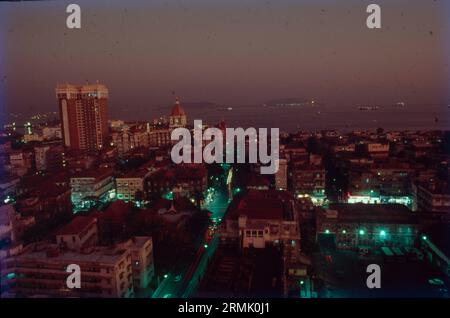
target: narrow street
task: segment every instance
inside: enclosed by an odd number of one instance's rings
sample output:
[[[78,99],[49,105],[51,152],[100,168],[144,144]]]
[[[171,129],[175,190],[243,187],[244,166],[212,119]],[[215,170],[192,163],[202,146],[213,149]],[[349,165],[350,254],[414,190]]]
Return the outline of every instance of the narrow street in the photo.
[[[198,286],[206,271],[210,260],[213,256],[219,244],[219,239],[218,234],[216,231],[209,242],[205,240],[200,244],[195,256],[194,260],[184,273],[170,273],[166,274],[153,294],[151,298],[165,298],[182,297],[184,298],[192,296],[196,291]],[[224,169],[220,176],[213,176],[215,185],[209,188],[205,196],[205,202],[202,208],[211,212],[211,223],[216,229],[223,217],[230,202],[229,201],[228,193],[225,182],[227,179],[229,169]]]

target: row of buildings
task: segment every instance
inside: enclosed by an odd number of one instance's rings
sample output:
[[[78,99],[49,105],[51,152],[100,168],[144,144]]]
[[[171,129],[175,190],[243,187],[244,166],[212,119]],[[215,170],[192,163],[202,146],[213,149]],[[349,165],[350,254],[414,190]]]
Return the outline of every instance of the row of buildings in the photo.
[[[111,297],[115,298],[132,297],[138,292],[147,288],[154,278],[153,244],[151,237],[134,237],[126,241],[110,246],[99,246],[98,241],[97,218],[86,216],[78,216],[58,231],[52,240],[33,243],[24,246],[20,244],[14,249],[10,249],[8,254],[1,258],[0,266],[2,297],[22,297],[32,295],[36,297]],[[79,266],[81,275],[80,280],[81,284],[80,288],[70,288],[67,282],[71,272],[66,270],[73,264]]]
[[[61,118],[62,135],[65,147],[81,150],[97,150],[106,147],[109,140],[111,145],[117,145],[119,153],[122,154],[134,148],[166,145],[170,143],[170,132],[173,128],[187,126],[187,117],[178,99],[177,99],[169,117],[168,122],[161,122],[157,125],[143,124],[130,127],[117,121],[112,123],[113,131],[111,138],[110,137],[108,123],[108,108],[107,106],[109,95],[108,89],[103,85],[98,83],[78,86],[69,84],[61,84],[57,86],[56,91]]]
[[[1,176],[0,181],[0,194],[3,201],[0,232],[1,249],[2,289],[9,295],[97,297],[131,297],[148,287],[154,276],[153,245],[150,234],[117,240],[128,229],[130,220],[138,224],[151,223],[161,218],[167,228],[178,232],[201,205],[209,184],[220,188],[219,174],[208,175],[208,167],[203,164],[173,164],[169,158],[171,130],[187,126],[186,114],[177,99],[168,117],[149,122],[126,123],[120,120],[108,121],[107,109],[108,89],[100,84],[78,86],[66,84],[57,86],[56,91],[61,119],[59,141],[57,128],[45,138],[20,138],[20,143],[14,142],[14,136],[5,136],[0,145]],[[280,252],[281,278],[285,295],[298,288],[299,281],[309,284],[313,267],[303,248],[309,244],[329,249],[371,250],[386,247],[405,249],[419,246],[437,267],[448,273],[448,252],[436,226],[445,226],[450,219],[449,156],[445,149],[445,133],[429,131],[378,132],[358,131],[343,133],[335,131],[301,132],[281,135],[279,169],[274,176],[261,176],[256,165],[250,165],[246,175],[246,165],[232,166],[226,179],[228,207],[218,227],[219,248],[236,248],[236,255],[256,250],[276,250]],[[56,232],[42,240],[27,244],[18,239],[27,228],[33,228],[35,221],[44,224],[50,223],[67,213],[79,213]],[[65,288],[66,269],[69,264],[80,264],[87,288],[76,290]],[[222,122],[218,127],[224,131],[226,125]]]
[[[318,205],[324,205],[328,200],[352,203],[370,203],[374,204],[397,203],[405,205],[415,211],[444,212],[450,211],[450,190],[448,181],[449,157],[441,152],[444,142],[442,132],[414,132],[372,134],[360,132],[342,134],[327,132],[316,133],[301,133],[288,135],[281,139],[279,164],[280,168],[275,176],[275,184],[278,189],[286,189],[300,197],[308,196]],[[312,154],[311,149],[311,141],[319,148]]]
[[[401,255],[416,257],[422,252],[426,255],[425,259],[441,270],[448,277],[450,252],[443,238],[442,227],[446,227],[450,222],[449,156],[444,149],[444,132],[410,132],[386,133],[382,131],[372,132],[353,132],[345,134],[331,131],[324,132],[287,134],[281,136],[279,170],[273,177],[262,177],[251,173],[244,183],[245,190],[235,196],[226,213],[218,235],[222,244],[235,246],[242,251],[249,251],[276,247],[281,250],[285,296],[292,291],[298,292],[298,281],[309,286],[314,267],[309,258],[304,255],[304,246],[315,246],[323,250],[349,250],[367,253],[371,251],[392,250]]]
[[[167,149],[171,144],[170,133],[174,128],[188,125],[186,115],[177,98],[168,118],[163,118],[153,123],[125,123],[119,120],[108,120],[108,90],[103,84],[81,85],[62,84],[57,86],[56,91],[61,123],[33,127],[28,122],[23,136],[18,133],[19,127],[11,125],[2,137],[0,145],[1,174],[0,187],[2,203],[0,212],[0,272],[2,297],[131,297],[140,296],[149,297],[156,284],[153,241],[151,236],[121,234],[128,239],[119,240],[119,234],[126,226],[132,232],[140,231],[124,221],[134,218],[133,224],[144,224],[154,219],[159,219],[179,229],[198,209],[193,203],[206,188],[207,173],[204,165],[190,165],[174,166],[169,161]],[[70,274],[67,270],[72,264],[79,265],[81,272],[81,288],[69,288],[67,281]],[[138,204],[151,199],[151,207],[132,214],[132,203]],[[45,233],[34,228],[44,229],[49,224],[57,224],[63,222],[56,231]],[[128,168],[128,160],[141,163]],[[35,231],[39,236],[30,237]]]

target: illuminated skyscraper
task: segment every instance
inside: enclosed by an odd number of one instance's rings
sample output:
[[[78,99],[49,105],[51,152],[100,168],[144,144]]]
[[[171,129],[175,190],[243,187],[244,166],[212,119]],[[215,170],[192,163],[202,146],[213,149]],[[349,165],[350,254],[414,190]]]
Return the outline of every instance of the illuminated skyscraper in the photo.
[[[58,100],[64,145],[69,148],[83,150],[97,150],[102,148],[105,144],[108,134],[107,110],[108,90],[105,85],[98,84],[84,85],[59,84],[56,88],[56,96]]]

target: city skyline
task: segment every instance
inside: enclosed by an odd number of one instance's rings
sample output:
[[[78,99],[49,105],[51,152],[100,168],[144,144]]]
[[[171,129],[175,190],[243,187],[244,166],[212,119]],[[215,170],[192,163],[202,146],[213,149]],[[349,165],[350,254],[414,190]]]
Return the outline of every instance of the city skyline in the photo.
[[[366,4],[359,1],[350,1],[338,6],[329,1],[301,2],[284,1],[275,3],[250,1],[242,2],[213,3],[176,1],[147,3],[135,0],[125,10],[117,0],[105,8],[103,1],[78,2],[82,9],[82,27],[79,31],[65,28],[65,4],[61,2],[17,3],[1,4],[0,10],[3,20],[4,59],[8,61],[1,77],[2,103],[6,112],[33,114],[54,109],[53,87],[56,83],[73,82],[79,83],[100,81],[111,88],[110,106],[112,117],[121,115],[123,109],[149,112],[153,116],[160,107],[171,103],[173,90],[182,96],[184,101],[193,102],[205,101],[230,105],[262,104],[272,99],[290,97],[312,99],[338,107],[364,104],[392,104],[403,100],[418,109],[429,104],[448,104],[449,71],[448,66],[448,20],[445,13],[446,3],[435,0],[430,6],[420,1],[378,2],[382,8],[383,26],[381,30],[370,30],[365,27]],[[21,87],[27,87],[28,94],[21,94]]]
[[[64,1],[14,1],[0,3],[0,298],[140,298],[150,305],[166,303],[165,313],[279,313],[274,303],[299,305],[299,313],[307,303],[320,303],[322,298],[450,298],[450,19],[449,0],[378,0],[376,5],[366,0],[333,1],[329,0],[129,0],[80,0],[75,4]]]

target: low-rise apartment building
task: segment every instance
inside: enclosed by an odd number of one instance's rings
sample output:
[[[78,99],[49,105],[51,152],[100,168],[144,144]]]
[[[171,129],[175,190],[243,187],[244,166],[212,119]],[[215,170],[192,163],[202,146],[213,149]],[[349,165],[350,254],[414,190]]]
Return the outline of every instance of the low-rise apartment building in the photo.
[[[147,169],[140,169],[135,171],[130,172],[123,176],[116,177],[116,195],[119,200],[127,201],[135,201],[137,193],[145,194],[145,178],[151,174]],[[142,201],[143,197],[140,198]]]
[[[109,247],[97,246],[97,218],[86,216],[77,216],[68,224],[62,227],[56,234],[56,243],[42,242],[34,243],[26,246],[12,256],[1,261],[2,297],[24,297],[35,296],[58,297],[105,297],[112,298],[133,297],[136,289],[143,289],[148,287],[154,276],[153,245],[151,237],[134,237],[127,241]],[[80,288],[68,288],[67,279],[72,272],[66,271],[70,264],[78,265],[80,269]]]
[[[99,200],[103,199],[108,195],[109,191],[114,190],[114,182],[112,170],[108,168],[101,168],[99,169],[92,169],[76,173],[73,177],[70,178],[71,194],[71,199],[72,203],[76,208],[81,210],[91,208]]]
[[[299,247],[300,239],[300,235],[298,221],[298,217],[293,198],[287,191],[265,190],[248,190],[248,192],[236,195],[229,207],[225,215],[225,219],[221,226],[219,233],[222,243],[227,244],[238,244],[242,249],[251,248],[263,248],[269,245],[289,245]]]
[[[433,212],[450,213],[450,189],[449,185],[445,183],[433,182],[419,182],[417,181],[412,184],[413,199],[414,205],[413,209],[418,211],[427,212]]]

